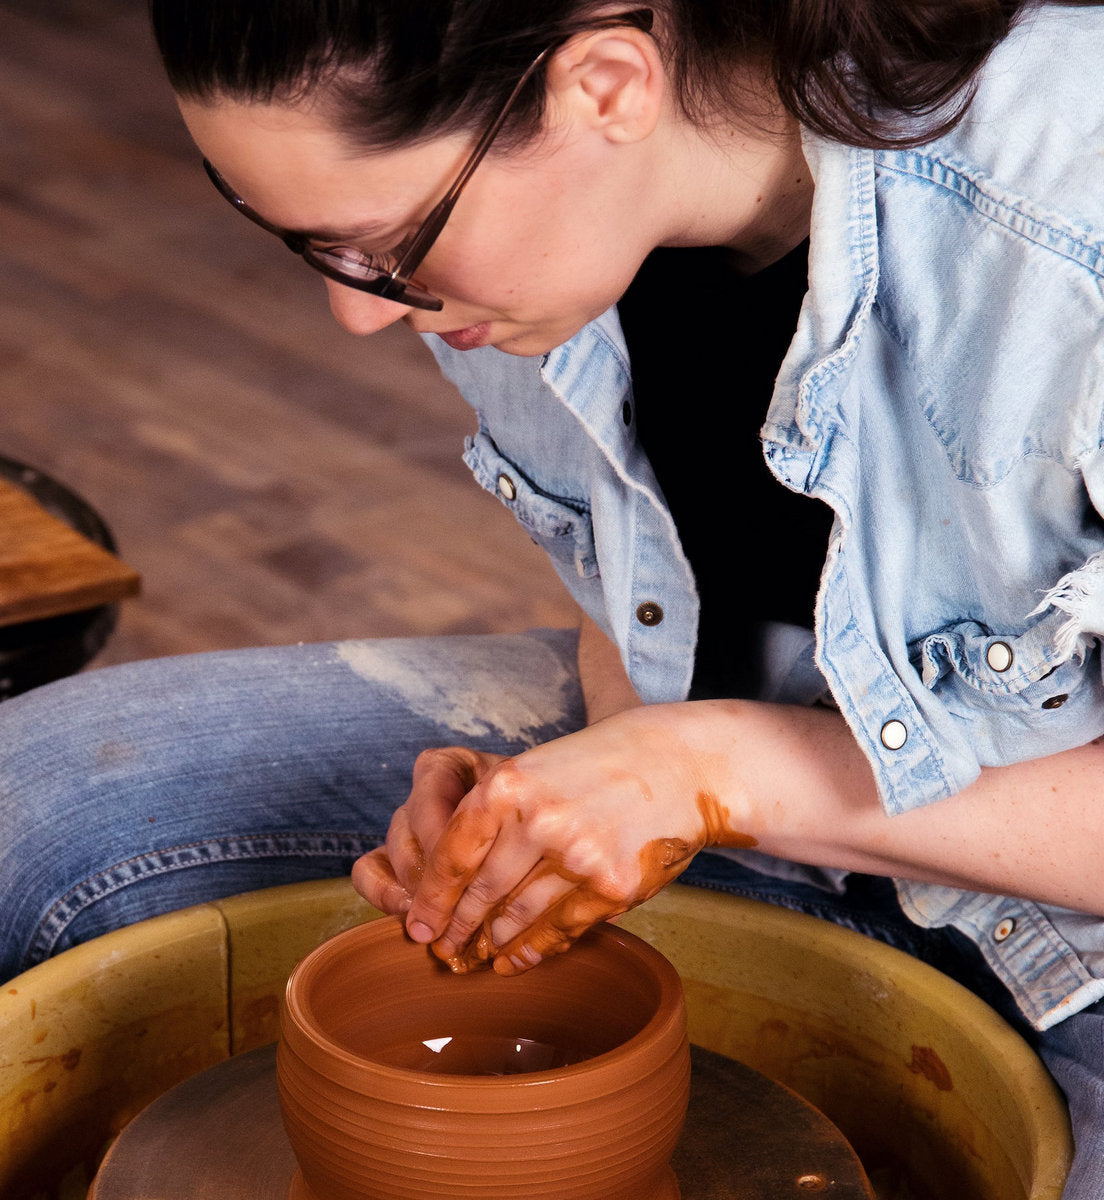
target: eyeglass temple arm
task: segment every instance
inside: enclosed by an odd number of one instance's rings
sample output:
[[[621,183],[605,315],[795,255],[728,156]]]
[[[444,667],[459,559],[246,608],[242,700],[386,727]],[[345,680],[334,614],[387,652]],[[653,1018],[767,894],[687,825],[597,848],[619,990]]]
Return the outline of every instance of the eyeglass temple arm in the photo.
[[[391,274],[392,279],[401,278],[408,263],[418,265],[447,222],[454,206],[472,174],[482,161],[506,120],[522,90],[540,66],[563,42],[554,42],[543,50],[530,64],[519,79],[495,120],[481,137],[464,167],[448,192],[430,213],[418,235],[410,245]],[[613,17],[590,28],[612,27],[630,23],[647,32],[652,28],[653,14],[650,9],[638,9]]]
[[[529,66],[518,81],[495,121],[483,134],[461,172],[448,192],[429,214],[418,235],[408,248],[392,273],[392,277],[401,276],[407,263],[420,261],[422,255],[436,239],[447,222],[454,206],[470,177],[485,156],[507,117],[520,92],[536,70],[552,51],[551,45],[543,51]]]

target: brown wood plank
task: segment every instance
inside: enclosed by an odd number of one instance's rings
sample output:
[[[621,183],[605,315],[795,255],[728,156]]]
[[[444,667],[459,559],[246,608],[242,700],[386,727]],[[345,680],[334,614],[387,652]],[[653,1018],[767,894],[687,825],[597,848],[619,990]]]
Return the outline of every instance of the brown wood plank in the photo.
[[[0,479],[0,627],[114,603],[139,592],[139,574],[121,560],[54,517],[21,488]]]

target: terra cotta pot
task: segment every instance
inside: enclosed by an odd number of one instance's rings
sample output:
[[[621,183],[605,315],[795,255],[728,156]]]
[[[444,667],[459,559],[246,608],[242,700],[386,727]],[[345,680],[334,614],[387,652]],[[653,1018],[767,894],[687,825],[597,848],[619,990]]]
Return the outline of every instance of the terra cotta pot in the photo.
[[[277,1073],[284,1123],[299,1165],[290,1200],[500,1200],[676,1200],[679,1189],[667,1162],[683,1127],[689,1088],[689,1053],[681,982],[669,962],[640,938],[610,925],[598,926],[569,951],[520,976],[505,978],[488,971],[455,976],[390,918],[357,927],[330,939],[302,961],[288,980],[282,1011]]]

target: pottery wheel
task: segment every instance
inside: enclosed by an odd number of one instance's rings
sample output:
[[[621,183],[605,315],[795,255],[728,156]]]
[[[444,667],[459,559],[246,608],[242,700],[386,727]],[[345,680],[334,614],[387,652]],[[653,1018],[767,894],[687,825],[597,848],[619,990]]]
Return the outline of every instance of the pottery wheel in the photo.
[[[88,1195],[90,1200],[286,1200],[295,1162],[280,1119],[275,1070],[275,1044],[227,1060],[172,1088],[129,1123],[109,1151]],[[693,1046],[691,1094],[686,1124],[672,1161],[685,1200],[872,1200],[873,1193],[857,1157],[838,1129],[821,1113],[792,1092],[742,1064]]]

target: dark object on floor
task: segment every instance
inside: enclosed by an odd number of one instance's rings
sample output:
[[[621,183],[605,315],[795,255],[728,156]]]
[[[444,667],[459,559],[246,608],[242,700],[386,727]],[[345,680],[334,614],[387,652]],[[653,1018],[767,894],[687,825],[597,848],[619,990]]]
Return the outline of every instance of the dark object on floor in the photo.
[[[113,596],[111,603],[96,603],[70,611],[56,611],[57,607],[79,603],[79,599],[54,601],[55,614],[0,625],[0,701],[81,670],[103,647],[114,629],[118,614],[118,599],[138,590],[138,576],[119,562],[114,570],[109,563],[102,583],[93,590]],[[112,534],[100,516],[84,500],[52,478],[24,464],[0,456],[0,480],[27,494],[47,514],[93,544],[89,557],[96,559],[95,547],[114,555],[116,548]],[[0,569],[16,573],[21,569],[17,562],[0,561]]]

